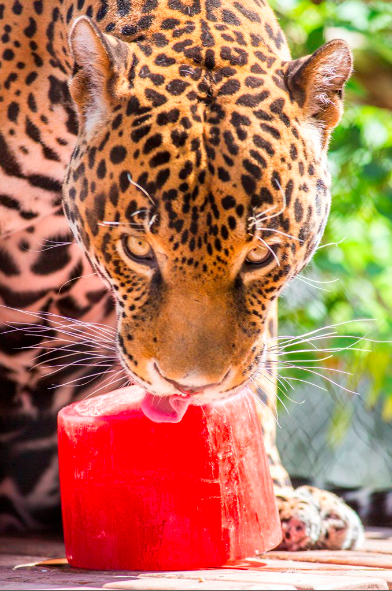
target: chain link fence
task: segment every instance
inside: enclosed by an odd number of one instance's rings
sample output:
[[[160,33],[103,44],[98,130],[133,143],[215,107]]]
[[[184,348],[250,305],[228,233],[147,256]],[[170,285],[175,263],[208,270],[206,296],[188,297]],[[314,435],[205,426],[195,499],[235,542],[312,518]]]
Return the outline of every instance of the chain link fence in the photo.
[[[309,386],[298,388],[289,395],[295,402],[285,401],[288,411],[281,409],[279,414],[278,445],[284,465],[292,477],[298,480],[312,481],[325,488],[365,488],[372,491],[379,490],[392,489],[392,423],[383,421],[381,403],[370,409],[364,395],[354,396],[347,393],[335,393],[323,392]]]

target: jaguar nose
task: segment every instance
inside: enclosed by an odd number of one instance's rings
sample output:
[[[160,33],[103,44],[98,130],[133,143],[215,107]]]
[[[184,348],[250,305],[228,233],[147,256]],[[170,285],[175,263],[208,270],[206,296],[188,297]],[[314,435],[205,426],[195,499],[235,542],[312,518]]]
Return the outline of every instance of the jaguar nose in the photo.
[[[157,372],[160,376],[162,378],[174,386],[177,390],[186,395],[194,395],[202,393],[207,389],[210,388],[221,386],[224,381],[230,373],[230,367],[224,376],[220,381],[213,382],[200,385],[200,381],[198,378],[198,385],[187,384],[181,383],[165,375],[161,370],[157,363],[155,361],[154,367]]]

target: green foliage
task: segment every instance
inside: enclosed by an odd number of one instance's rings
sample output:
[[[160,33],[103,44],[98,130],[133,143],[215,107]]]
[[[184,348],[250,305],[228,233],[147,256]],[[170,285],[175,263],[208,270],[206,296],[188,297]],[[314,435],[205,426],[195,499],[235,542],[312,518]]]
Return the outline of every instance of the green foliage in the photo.
[[[330,165],[333,181],[333,205],[323,244],[343,242],[318,250],[309,268],[301,275],[320,281],[338,281],[326,284],[315,284],[319,289],[312,288],[296,279],[281,300],[280,315],[281,321],[280,334],[291,334],[314,330],[322,326],[359,319],[375,319],[374,323],[355,323],[338,327],[339,334],[366,335],[375,340],[392,341],[392,112],[386,107],[391,105],[392,95],[385,90],[392,89],[392,2],[349,0],[343,2],[299,0],[272,0],[271,5],[276,10],[295,58],[311,53],[330,38],[345,38],[353,50],[356,72],[348,84],[345,111],[342,122],[335,132],[330,150]],[[337,379],[349,389],[360,390],[370,408],[383,399],[383,419],[392,422],[392,381],[391,344],[361,343],[369,352],[352,351],[333,354],[335,359],[316,364],[352,372],[353,376]],[[336,433],[340,438],[349,421],[351,411],[341,411]],[[343,339],[334,338],[322,343],[341,348]],[[309,373],[301,373],[302,378],[309,380]],[[347,339],[345,344],[355,342]]]

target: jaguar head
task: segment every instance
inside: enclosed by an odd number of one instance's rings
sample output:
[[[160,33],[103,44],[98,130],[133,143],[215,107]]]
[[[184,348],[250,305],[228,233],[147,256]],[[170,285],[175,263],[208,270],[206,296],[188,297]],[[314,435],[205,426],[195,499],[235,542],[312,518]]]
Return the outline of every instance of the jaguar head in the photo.
[[[146,388],[153,395],[152,404],[182,397],[197,405],[228,396],[243,388],[265,358],[268,339],[268,319],[273,303],[283,288],[309,261],[323,234],[330,206],[330,180],[326,157],[330,133],[341,117],[343,88],[352,68],[351,55],[344,41],[331,41],[313,54],[299,60],[283,61],[265,48],[247,48],[247,59],[233,66],[230,51],[222,52],[211,68],[197,39],[190,38],[186,47],[195,48],[194,59],[176,50],[177,38],[168,36],[164,48],[148,37],[129,43],[101,32],[86,16],[76,20],[69,39],[76,67],[69,87],[79,114],[80,132],[64,183],[64,208],[75,236],[94,267],[115,295],[118,316],[117,343],[120,360],[132,379]]]

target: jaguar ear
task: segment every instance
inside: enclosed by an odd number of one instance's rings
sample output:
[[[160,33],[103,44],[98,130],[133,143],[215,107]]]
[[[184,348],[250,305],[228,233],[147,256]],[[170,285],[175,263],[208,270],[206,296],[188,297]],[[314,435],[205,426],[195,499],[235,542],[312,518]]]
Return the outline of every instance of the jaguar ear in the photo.
[[[74,72],[69,84],[71,95],[78,109],[81,124],[87,132],[92,131],[97,125],[105,122],[110,111],[109,107],[111,100],[117,96],[124,85],[128,88],[128,83],[125,76],[131,52],[127,44],[111,35],[103,34],[93,22],[87,17],[83,16],[76,19],[70,32],[69,41],[72,55],[74,59]]]
[[[341,117],[343,109],[343,94],[344,86],[351,74],[353,62],[350,49],[344,40],[333,40],[320,48],[310,56],[289,62],[286,75],[286,83],[292,97],[303,109],[305,118],[311,119],[327,137],[330,131],[337,125]]]

